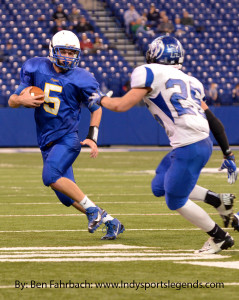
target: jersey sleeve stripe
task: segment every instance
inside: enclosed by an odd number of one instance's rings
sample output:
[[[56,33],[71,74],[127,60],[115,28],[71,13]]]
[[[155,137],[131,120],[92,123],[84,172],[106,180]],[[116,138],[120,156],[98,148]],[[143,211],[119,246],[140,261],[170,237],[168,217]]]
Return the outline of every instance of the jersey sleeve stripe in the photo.
[[[145,66],[146,72],[146,78],[145,87],[151,87],[151,85],[154,79],[154,75],[151,69],[146,67]]]

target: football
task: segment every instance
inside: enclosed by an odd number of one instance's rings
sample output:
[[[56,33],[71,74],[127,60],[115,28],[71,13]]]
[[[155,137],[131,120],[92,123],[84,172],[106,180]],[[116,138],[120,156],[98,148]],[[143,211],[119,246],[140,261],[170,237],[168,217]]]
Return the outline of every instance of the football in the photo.
[[[32,86],[32,89],[31,87],[30,92],[31,96],[35,96],[42,95],[42,98],[39,99],[44,99],[44,94],[43,90],[38,87],[34,86]]]
[[[42,95],[42,98],[39,99],[44,99],[44,91],[38,87],[34,86],[32,86],[29,92],[30,92],[31,96],[35,96]],[[19,94],[21,95],[23,94],[26,89],[25,89]]]

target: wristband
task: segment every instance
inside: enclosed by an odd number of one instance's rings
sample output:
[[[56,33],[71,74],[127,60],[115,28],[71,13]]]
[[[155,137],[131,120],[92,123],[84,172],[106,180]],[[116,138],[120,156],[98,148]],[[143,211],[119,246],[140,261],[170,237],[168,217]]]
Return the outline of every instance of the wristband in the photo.
[[[233,155],[233,154],[230,148],[228,149],[224,152],[224,156],[225,158],[231,155]]]
[[[98,134],[99,128],[96,126],[91,126],[90,125],[88,134],[86,138],[87,139],[93,140],[97,145],[98,136]]]
[[[104,106],[101,104],[101,102],[104,96],[105,97],[107,95],[102,95],[98,103],[97,104],[102,107]]]

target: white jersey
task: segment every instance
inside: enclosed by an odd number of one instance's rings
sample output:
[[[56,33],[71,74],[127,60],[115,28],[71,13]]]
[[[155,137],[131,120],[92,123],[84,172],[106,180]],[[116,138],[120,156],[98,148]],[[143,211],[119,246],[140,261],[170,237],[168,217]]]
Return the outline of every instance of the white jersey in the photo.
[[[133,72],[131,78],[131,88],[144,87],[150,87],[152,90],[143,99],[146,105],[154,117],[165,129],[170,141],[171,146],[175,148],[191,144],[209,137],[209,126],[203,110],[201,107],[201,102],[205,95],[202,83],[195,78],[184,73],[176,68],[168,65],[154,64],[146,64],[136,68]]]

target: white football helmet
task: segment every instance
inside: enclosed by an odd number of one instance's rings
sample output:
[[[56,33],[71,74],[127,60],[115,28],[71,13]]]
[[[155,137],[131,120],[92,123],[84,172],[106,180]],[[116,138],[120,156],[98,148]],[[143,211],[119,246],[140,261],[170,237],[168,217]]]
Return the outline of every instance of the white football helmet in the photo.
[[[74,69],[79,63],[80,52],[81,52],[79,39],[78,38],[73,32],[67,30],[64,30],[57,32],[52,38],[49,44],[49,56],[51,61],[59,67],[62,68],[66,70],[70,69]],[[74,52],[74,57],[71,57],[65,56],[61,53],[61,49],[73,50]]]

